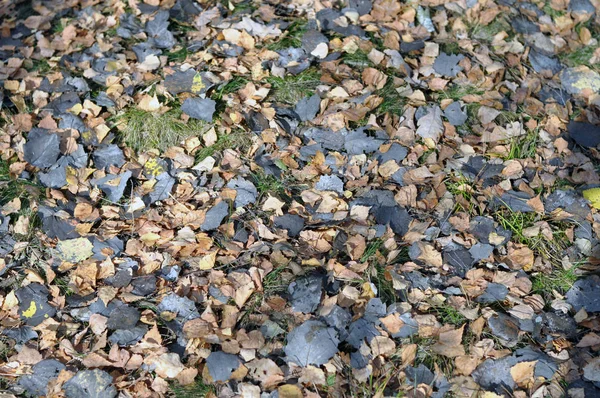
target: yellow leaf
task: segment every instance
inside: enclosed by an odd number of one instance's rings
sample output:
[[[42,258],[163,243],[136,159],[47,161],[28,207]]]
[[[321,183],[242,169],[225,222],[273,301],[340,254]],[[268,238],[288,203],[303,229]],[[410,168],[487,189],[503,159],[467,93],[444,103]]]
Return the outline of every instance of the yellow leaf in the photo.
[[[591,202],[592,207],[597,208],[595,209],[600,209],[600,188],[593,188],[585,190],[584,189],[583,194],[584,198]]]
[[[22,316],[26,318],[30,318],[34,316],[37,311],[36,303],[33,301],[31,301],[31,303],[28,309],[22,312]]]
[[[158,240],[160,239],[160,235],[159,235],[155,233],[146,233],[140,237],[140,241],[141,240],[148,245],[152,245],[153,244]]]
[[[201,270],[205,270],[212,269],[214,266],[216,259],[217,252],[215,251],[213,252],[208,254],[202,257],[200,257],[195,265]]]
[[[191,90],[192,92],[196,94],[200,92],[204,87],[205,89],[205,85],[202,80],[202,76],[200,74],[196,74],[193,79]]]

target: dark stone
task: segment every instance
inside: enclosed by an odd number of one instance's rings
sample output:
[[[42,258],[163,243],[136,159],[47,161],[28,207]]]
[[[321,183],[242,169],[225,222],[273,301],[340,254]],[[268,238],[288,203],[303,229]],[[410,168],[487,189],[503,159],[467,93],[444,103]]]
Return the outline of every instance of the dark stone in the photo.
[[[66,398],[114,398],[117,394],[117,389],[112,385],[113,377],[108,373],[98,369],[91,370],[84,370],[80,371],[72,378],[64,384],[64,391]]]
[[[26,161],[34,166],[41,168],[46,168],[50,167],[56,163],[60,155],[59,138],[56,134],[52,134],[43,129],[34,128],[29,133],[23,149],[24,153],[24,158]]]
[[[322,276],[314,275],[310,275],[310,276],[299,278],[289,285],[288,290],[291,296],[291,305],[293,310],[297,312],[310,313],[316,310],[316,309],[320,303],[324,282]]]
[[[588,312],[600,312],[600,276],[596,275],[592,275],[584,279],[577,280],[566,294],[566,301],[573,306],[576,312],[583,308]]]
[[[234,371],[241,365],[241,361],[236,355],[225,353],[221,351],[217,351],[210,354],[206,361],[206,366],[208,367],[208,371],[211,377],[213,382],[223,382],[228,381]]]
[[[284,229],[288,231],[288,236],[295,237],[299,235],[304,228],[304,219],[298,215],[290,214],[284,214],[283,216],[279,216],[274,218],[274,227]]]

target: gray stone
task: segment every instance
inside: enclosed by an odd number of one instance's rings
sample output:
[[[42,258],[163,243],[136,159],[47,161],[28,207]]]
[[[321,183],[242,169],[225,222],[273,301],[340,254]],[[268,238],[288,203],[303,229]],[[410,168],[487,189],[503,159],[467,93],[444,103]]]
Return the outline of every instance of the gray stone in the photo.
[[[582,122],[577,122],[571,121],[567,126],[567,130],[570,138],[577,144],[583,147],[588,148],[596,148],[600,143],[600,127],[590,123]]]
[[[310,313],[316,310],[316,309],[320,303],[323,287],[323,277],[316,275],[310,275],[310,276],[299,278],[289,285],[288,290],[291,296],[291,305],[293,310],[297,312]]]
[[[581,94],[585,88],[594,94],[600,92],[600,74],[592,70],[585,66],[579,66],[572,68],[566,68],[561,71],[560,78],[562,88],[570,94],[575,95]]]
[[[125,160],[123,152],[117,145],[111,144],[95,150],[92,156],[94,163],[97,169],[105,169],[110,166],[122,167],[125,162]]]
[[[124,329],[133,328],[137,323],[140,318],[140,312],[136,309],[126,304],[122,304],[115,307],[111,312],[107,322],[107,328],[110,330]]]
[[[456,126],[461,126],[467,121],[468,117],[467,113],[463,110],[459,102],[455,101],[448,105],[444,111],[444,115],[448,120],[451,125]]]
[[[295,363],[300,366],[314,365],[319,366],[328,362],[338,351],[338,346],[339,342],[335,329],[327,327],[327,325],[322,322],[314,320],[309,320],[292,330],[287,337],[287,343],[284,350],[287,360]]]
[[[284,229],[288,231],[288,236],[293,237],[297,237],[304,227],[304,219],[300,216],[292,214],[284,214],[283,216],[279,216],[274,218],[274,227]]]
[[[507,391],[511,392],[517,386],[509,370],[518,362],[513,356],[495,360],[491,359],[486,360],[476,368],[472,375],[473,379],[484,389],[490,391],[494,391],[498,393],[504,393]]]
[[[110,335],[108,339],[111,343],[116,344],[120,346],[130,346],[135,344],[139,342],[144,336],[148,332],[148,328],[145,326],[137,326],[132,328],[126,329],[117,329]]]
[[[571,13],[576,14],[594,14],[596,10],[593,4],[588,0],[570,0],[568,9]]]
[[[207,359],[206,364],[209,374],[214,382],[223,382],[228,381],[232,374],[241,364],[241,360],[236,355],[230,354],[221,351],[217,351],[211,353]]]
[[[305,32],[301,39],[302,47],[308,55],[315,50],[318,45],[322,43],[328,44],[330,42],[325,35],[316,30],[312,29]]]
[[[471,247],[469,251],[474,261],[478,261],[489,258],[493,254],[494,247],[491,245],[483,243],[477,243]]]
[[[67,398],[114,398],[117,394],[117,389],[112,385],[113,377],[108,373],[98,369],[91,370],[84,370],[80,371],[72,378],[64,384],[64,393]]]
[[[46,168],[50,167],[56,163],[60,155],[59,138],[56,134],[52,134],[43,129],[34,128],[30,132],[23,148],[25,161],[39,168]]]
[[[576,312],[583,308],[588,312],[600,312],[600,276],[596,275],[592,275],[584,279],[577,280],[566,294],[566,301],[573,306]]]
[[[192,118],[209,122],[212,122],[214,113],[216,109],[216,103],[214,100],[207,98],[187,98],[181,106],[181,110],[186,114]]]
[[[356,349],[359,349],[364,342],[370,343],[373,338],[380,335],[380,332],[375,327],[374,323],[364,318],[361,318],[351,323],[348,329],[348,335],[345,340],[348,343]]]
[[[181,297],[174,293],[170,293],[170,294],[164,297],[160,303],[157,308],[161,312],[166,311],[174,313],[183,320],[189,320],[201,317],[193,301],[186,297]]]
[[[558,59],[554,57],[550,57],[535,50],[531,50],[529,54],[529,60],[534,70],[539,73],[544,73],[544,71],[549,71],[553,75],[559,73],[562,69],[561,63]]]
[[[344,146],[346,151],[349,155],[357,155],[367,153],[372,153],[378,149],[382,142],[364,133],[364,128],[360,128],[347,134],[345,140]]]
[[[573,215],[572,219],[576,221],[580,222],[586,219],[590,212],[590,207],[586,199],[576,192],[572,190],[562,191],[564,190],[554,190],[546,199],[545,204],[545,209],[548,214],[559,208]]]
[[[499,313],[497,315],[493,316],[488,319],[488,325],[493,335],[497,337],[504,346],[509,347],[514,347],[518,342],[519,327],[516,321],[511,317],[505,314]]]
[[[32,366],[32,374],[22,376],[19,380],[19,385],[26,390],[28,394],[36,396],[47,396],[47,385],[52,379],[56,379],[61,370],[66,369],[65,365],[54,359],[45,359]]]
[[[128,170],[118,175],[113,174],[109,174],[104,177],[97,180],[92,180],[92,184],[95,185],[104,192],[107,196],[108,200],[114,203],[118,202],[123,196],[127,183],[132,175],[132,171]]]
[[[152,39],[155,47],[163,49],[171,49],[176,43],[173,33],[168,30],[169,20],[169,11],[163,10],[157,13],[154,18],[146,23],[145,29],[148,37]]]
[[[379,164],[383,164],[390,160],[393,160],[399,163],[407,156],[408,152],[407,148],[397,143],[393,143],[385,153],[379,152],[377,154],[377,159]]]
[[[342,180],[338,177],[334,175],[323,175],[315,185],[315,189],[322,191],[334,191],[342,195],[344,191],[344,185]]]
[[[246,180],[241,177],[237,177],[236,179],[232,179],[227,185],[228,188],[236,190],[235,207],[242,207],[255,202],[258,196],[258,192],[256,188],[252,182]]]
[[[503,300],[508,294],[509,290],[505,285],[497,283],[491,283],[491,282],[487,284],[486,289],[483,294],[477,297],[476,301],[480,303],[491,303]]]
[[[58,189],[63,187],[67,184],[66,173],[66,168],[63,164],[62,166],[55,167],[46,173],[39,173],[38,176],[41,184],[46,187]]]
[[[272,338],[276,337],[285,333],[285,330],[278,325],[277,323],[270,320],[267,320],[261,325],[260,330],[261,332],[265,338]]]
[[[458,64],[464,57],[463,55],[447,54],[442,52],[438,56],[434,62],[433,67],[434,71],[439,74],[443,76],[451,77],[455,77],[463,69]]]
[[[313,96],[307,97],[302,98],[295,106],[295,111],[300,118],[302,122],[310,121],[315,118],[320,109],[321,98],[318,94],[314,94]]]
[[[221,224],[224,218],[229,215],[229,206],[226,201],[221,201],[209,210],[207,212],[205,216],[205,220],[201,226],[201,231],[209,231],[217,229]]]

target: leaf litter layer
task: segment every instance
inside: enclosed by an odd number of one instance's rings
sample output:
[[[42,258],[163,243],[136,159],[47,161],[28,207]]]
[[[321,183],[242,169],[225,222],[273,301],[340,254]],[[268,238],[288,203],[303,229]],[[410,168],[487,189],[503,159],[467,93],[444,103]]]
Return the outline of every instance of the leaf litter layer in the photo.
[[[1,5],[0,68],[0,388],[11,396],[286,397],[396,396],[427,397],[594,397],[600,387],[598,241],[600,200],[598,99],[600,94],[598,9],[590,0],[538,2],[352,0],[311,2],[207,1],[81,2],[77,0]]]

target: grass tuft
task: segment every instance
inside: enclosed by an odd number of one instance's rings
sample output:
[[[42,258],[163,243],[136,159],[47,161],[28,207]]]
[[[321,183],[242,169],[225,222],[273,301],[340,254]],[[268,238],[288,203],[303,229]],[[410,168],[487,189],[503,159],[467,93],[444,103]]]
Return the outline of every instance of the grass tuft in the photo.
[[[27,236],[16,235],[17,239],[27,240],[31,241],[35,232],[35,227],[39,225],[40,221],[33,203],[38,201],[42,191],[42,187],[33,182],[19,178],[15,179],[11,177],[9,172],[10,168],[10,163],[0,158],[0,207],[17,198],[21,199],[21,209],[15,214],[11,214],[12,221],[16,221],[19,217],[23,216],[28,217],[29,223],[28,232]]]
[[[248,79],[242,76],[235,76],[230,80],[226,83],[219,86],[214,92],[211,99],[218,100],[222,100],[224,96],[236,92],[244,87],[249,81]]]
[[[511,231],[513,235],[513,239],[519,243],[525,244],[529,246],[532,242],[532,238],[528,237],[524,235],[524,230],[533,226],[537,216],[535,213],[514,212],[508,209],[507,210],[499,211],[495,213],[498,223],[505,229]]]
[[[454,196],[460,196],[469,202],[472,200],[475,194],[476,190],[475,184],[463,175],[459,174],[455,179],[446,179],[446,187],[449,192]]]
[[[288,75],[283,78],[272,76],[266,78],[266,80],[271,86],[270,98],[276,102],[294,105],[301,99],[309,95],[313,94],[315,89],[320,83],[321,74],[316,68],[310,68],[296,75]]]
[[[279,197],[286,196],[286,184],[284,180],[275,178],[274,176],[265,174],[264,172],[256,172],[251,174],[252,181],[256,187],[259,194],[259,200],[266,194],[270,194],[273,196],[277,196]]]
[[[368,54],[364,51],[359,49],[353,53],[347,53],[349,52],[344,53],[342,58],[344,63],[350,66],[355,68],[362,69],[373,66],[373,64],[368,57]]]
[[[535,132],[531,132],[523,136],[511,139],[509,144],[510,148],[509,153],[506,155],[505,160],[519,159],[534,158],[535,156],[539,137],[537,131]]]
[[[134,108],[129,108],[117,117],[117,125],[120,131],[120,135],[123,142],[136,151],[145,151],[151,149],[156,149],[163,151],[170,147],[178,144],[189,137],[201,135],[210,128],[210,124],[199,120],[190,119],[186,122],[180,118],[182,113],[180,109],[172,109],[162,114],[144,111]]]
[[[387,83],[385,85],[382,89],[378,90],[377,95],[383,98],[383,102],[379,106],[377,109],[380,114],[388,113],[400,116],[404,113],[404,107],[406,103],[406,99],[397,92],[392,79],[388,79]]]
[[[178,50],[166,53],[168,62],[179,63],[183,63],[186,59],[189,53],[187,47],[183,46]]]
[[[224,151],[226,149],[235,148],[242,156],[252,144],[251,136],[246,132],[240,129],[238,130],[234,130],[230,133],[226,134],[218,134],[216,143],[210,146],[200,149],[195,156],[196,162],[200,162],[210,156],[212,156],[216,153]]]
[[[561,294],[565,294],[573,285],[578,278],[578,274],[576,272],[578,267],[576,265],[568,269],[556,268],[550,274],[539,273],[532,278],[532,289],[533,293],[537,293],[546,296],[551,296],[552,292],[556,291]]]
[[[215,388],[213,385],[209,385],[205,384],[199,379],[194,384],[183,386],[177,383],[173,383],[171,386],[171,393],[174,398],[202,398],[210,396],[215,394]]]
[[[440,322],[444,324],[448,324],[456,326],[461,326],[468,321],[460,312],[450,305],[444,304],[444,305],[433,307],[432,310],[437,316]]]
[[[270,50],[275,51],[281,50],[289,48],[300,48],[302,44],[301,40],[304,34],[307,30],[308,21],[305,19],[295,19],[289,26],[277,41],[274,42],[267,45],[266,48]]]

